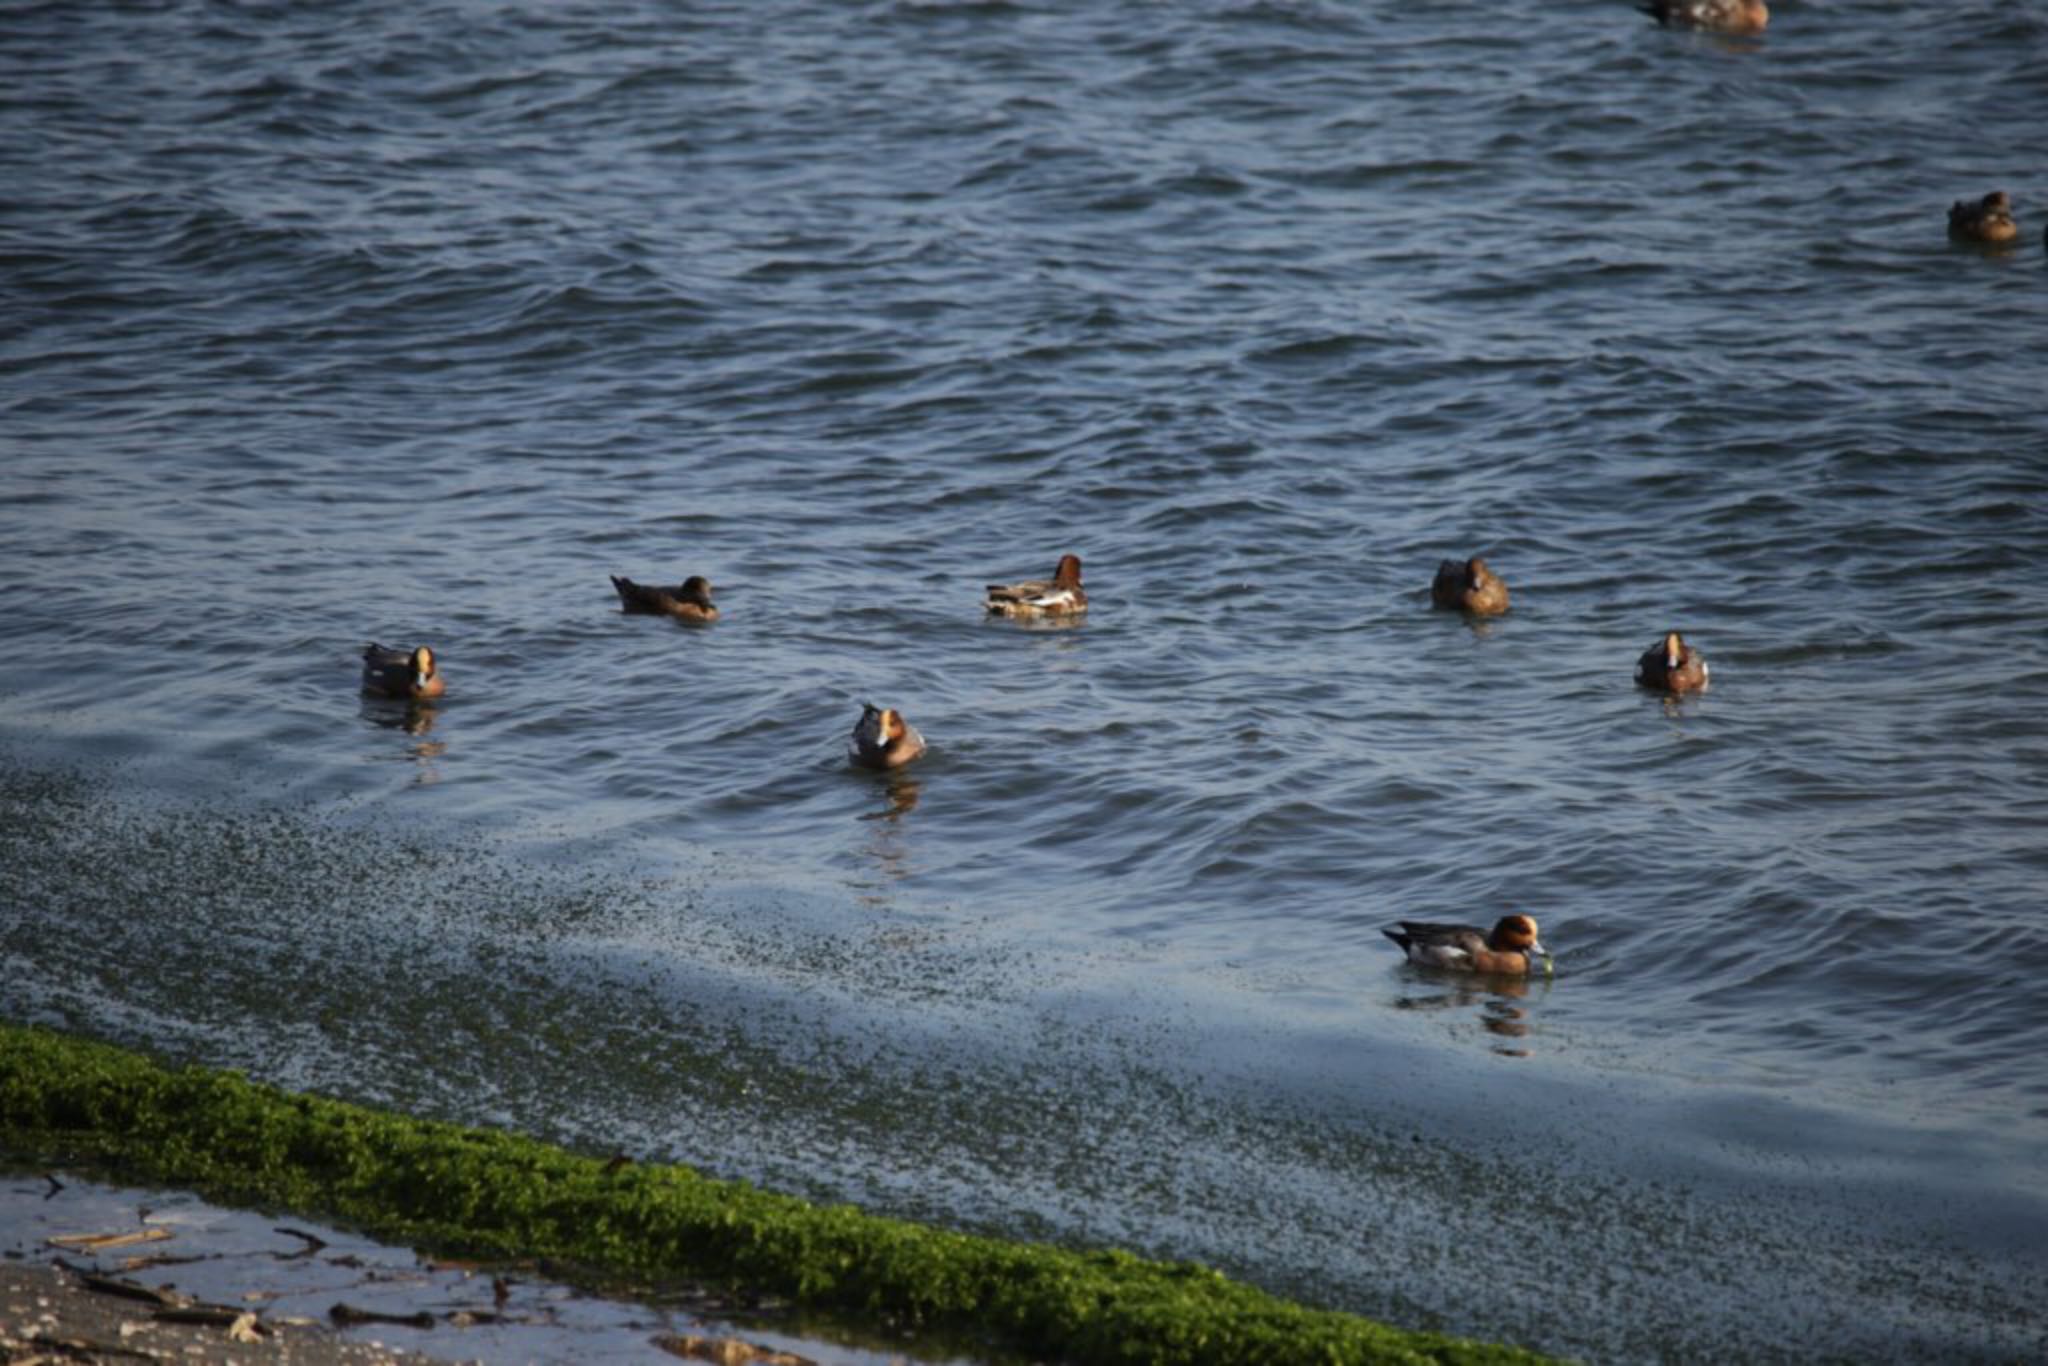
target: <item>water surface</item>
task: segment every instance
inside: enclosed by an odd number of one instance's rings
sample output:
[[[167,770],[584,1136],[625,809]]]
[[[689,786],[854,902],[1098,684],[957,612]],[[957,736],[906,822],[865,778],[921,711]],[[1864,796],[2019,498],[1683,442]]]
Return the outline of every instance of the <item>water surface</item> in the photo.
[[[0,1010],[340,1094],[650,1156],[945,1223],[1196,1257],[1317,1302],[1596,1359],[2035,1355],[2048,1242],[2042,999],[2048,499],[2039,125],[2011,115],[2048,97],[2048,21],[2009,4],[1782,6],[1760,42],[1663,32],[1617,2],[1535,5],[366,5],[336,16],[223,5],[18,8],[0,51],[0,572]],[[1379,929],[1399,918],[1487,920],[1510,908],[1539,916],[1558,974],[1525,987],[1432,980],[1403,968]],[[1093,611],[1060,630],[984,619],[980,584],[1048,573],[1062,551],[1084,556]],[[437,647],[450,692],[429,710],[358,697],[355,658],[367,640]],[[606,576],[712,578],[726,617],[702,631],[619,614]],[[900,777],[849,772],[840,749],[864,699],[904,709],[933,751]],[[1510,581],[1513,612],[1477,625],[1428,608],[1436,561],[1478,551]],[[1711,658],[1712,690],[1674,703],[1632,687],[1634,657],[1672,628]],[[2029,231],[2008,253],[1948,244],[1947,203],[2005,187]]]

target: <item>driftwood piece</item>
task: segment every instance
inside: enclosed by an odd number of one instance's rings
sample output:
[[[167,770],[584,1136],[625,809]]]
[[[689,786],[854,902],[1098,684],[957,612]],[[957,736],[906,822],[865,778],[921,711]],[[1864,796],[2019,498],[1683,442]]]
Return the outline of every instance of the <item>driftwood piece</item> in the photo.
[[[817,1366],[811,1359],[732,1337],[716,1337],[691,1334],[668,1334],[652,1338],[653,1345],[676,1356],[712,1363],[716,1366]]]
[[[163,1228],[147,1228],[121,1233],[51,1235],[46,1240],[50,1245],[77,1251],[97,1251],[147,1242],[161,1241],[173,1236],[171,1230]]]
[[[325,1240],[311,1233],[284,1226],[277,1226],[272,1230],[277,1233],[302,1240],[305,1246],[293,1252],[272,1254],[279,1260],[293,1260],[307,1258],[330,1245]]]
[[[152,1316],[156,1321],[192,1325],[228,1328],[232,1336],[235,1328],[246,1320],[254,1322],[257,1316],[251,1311],[231,1306],[199,1303],[166,1306],[159,1309]]]
[[[78,1277],[81,1283],[90,1290],[150,1304],[160,1309],[179,1307],[187,1303],[185,1298],[175,1292],[145,1285],[135,1281],[104,1275],[60,1261],[59,1265],[65,1270]]]
[[[408,1327],[425,1330],[436,1326],[436,1321],[431,1313],[423,1311],[411,1314],[393,1314],[363,1309],[338,1301],[329,1308],[329,1317],[334,1323],[346,1326],[366,1324],[383,1324]]]

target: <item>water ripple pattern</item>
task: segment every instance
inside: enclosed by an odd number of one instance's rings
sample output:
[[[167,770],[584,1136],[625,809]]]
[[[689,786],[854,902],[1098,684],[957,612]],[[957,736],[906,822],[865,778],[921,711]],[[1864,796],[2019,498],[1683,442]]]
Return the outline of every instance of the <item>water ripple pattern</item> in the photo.
[[[343,12],[215,4],[13,6],[0,45],[0,699],[16,845],[60,814],[76,857],[23,857],[0,1008],[139,1039],[180,1038],[278,1076],[712,1162],[634,1060],[528,1057],[534,991],[588,991],[550,1010],[595,1018],[618,961],[646,962],[658,1019],[729,973],[801,1019],[780,1034],[740,1011],[718,1029],[789,1064],[814,1034],[868,1038],[886,1056],[965,1026],[968,999],[1058,1037],[1103,1013],[1147,1068],[1265,1038],[1287,1106],[1380,1105],[1333,1085],[1405,1086],[1423,1138],[1451,1141],[1470,1112],[1429,1098],[1432,1063],[1521,1096],[1568,1151],[1577,1111],[1541,1097],[1655,1090],[1614,1170],[1646,1179],[1705,1133],[1763,1165],[1884,1150],[1925,1196],[1994,1181],[2043,1209],[2048,855],[2048,406],[2047,127],[2048,19],[2024,6],[1780,3],[1760,40],[1661,30],[1619,0],[1417,7],[1382,3],[371,4]],[[1080,1178],[1048,1150],[879,1156],[823,1115],[753,1127],[728,1170],[945,1218],[1202,1251],[1323,1298],[1596,1357],[1891,1351],[1889,1294],[1836,1319],[1659,1327],[1597,1300],[1452,1308],[1442,1256],[1391,1286],[1325,1230],[1261,1253],[1156,1194],[1158,1172]],[[243,846],[232,810],[322,812],[369,842],[339,863],[372,883],[391,829],[596,881],[607,913],[540,929],[497,1003],[451,1023],[424,989],[394,1005],[456,1038],[443,1055],[294,1018],[291,992],[159,998],[127,973],[225,933],[261,957],[488,951],[497,927],[412,887],[431,926],[313,930],[359,905],[349,877],[264,875],[284,913],[252,926],[220,858]],[[1489,920],[1531,910],[1560,957],[1547,987],[1459,989],[1404,969],[1378,930],[1398,918]],[[2043,1331],[2015,1300],[1914,1304],[1912,1351],[2027,1356]],[[1254,1142],[1206,1147],[1205,1190],[1315,1207],[1331,1174]],[[1091,614],[1049,626],[984,619],[980,585],[1046,575],[1064,551],[1085,558]],[[436,646],[450,690],[426,710],[356,696],[356,657],[367,640]],[[866,699],[903,709],[932,751],[900,775],[849,772],[841,746]],[[619,613],[608,577],[710,577],[725,617],[705,630]],[[159,804],[170,829],[222,850],[165,867],[160,890],[91,890]],[[1477,624],[1428,606],[1436,562],[1476,552],[1511,583],[1513,611]],[[1712,688],[1675,702],[1632,686],[1635,656],[1676,628],[1710,657]],[[2025,230],[2005,252],[1948,243],[1946,206],[2003,187]],[[924,943],[946,943],[918,991],[848,944]],[[113,784],[103,825],[50,794],[55,771]],[[665,879],[715,923],[678,930]],[[612,1078],[611,1097],[571,1094],[581,1068]],[[412,1058],[416,1096],[368,1056]],[[1148,1110],[1171,1135],[1199,1104]]]

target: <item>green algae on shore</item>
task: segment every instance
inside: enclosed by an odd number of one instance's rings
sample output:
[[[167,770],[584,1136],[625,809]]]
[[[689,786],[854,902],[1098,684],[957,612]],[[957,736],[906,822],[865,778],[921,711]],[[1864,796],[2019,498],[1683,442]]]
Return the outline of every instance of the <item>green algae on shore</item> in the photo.
[[[105,1163],[162,1182],[191,1186],[212,1198],[323,1215],[446,1252],[501,1258],[547,1256],[619,1274],[700,1277],[888,1321],[987,1336],[992,1345],[1082,1362],[1531,1362],[1543,1359],[1520,1349],[1395,1328],[1357,1316],[1292,1304],[1199,1265],[1150,1261],[1119,1251],[1084,1252],[944,1231],[702,1177],[688,1168],[592,1158],[516,1135],[417,1119],[253,1083],[235,1072],[163,1067],[138,1053],[0,1022],[0,1142],[15,1151]]]

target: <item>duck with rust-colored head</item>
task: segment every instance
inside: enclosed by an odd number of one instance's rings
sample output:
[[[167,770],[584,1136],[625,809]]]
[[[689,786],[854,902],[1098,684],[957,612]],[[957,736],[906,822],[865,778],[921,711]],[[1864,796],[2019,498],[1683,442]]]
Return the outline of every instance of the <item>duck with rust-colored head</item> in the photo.
[[[991,614],[1014,618],[1053,617],[1079,615],[1087,610],[1087,598],[1082,586],[1082,564],[1078,555],[1066,554],[1059,561],[1053,578],[1048,581],[1027,581],[1006,585],[988,584],[986,606]]]
[[[1984,195],[1975,204],[1959,200],[1953,203],[1948,213],[1948,234],[1954,240],[1998,245],[2013,242],[2019,235],[2020,230],[2012,213],[2010,197],[2003,191],[1994,191]]]
[[[880,770],[890,770],[907,764],[923,755],[926,747],[923,737],[893,708],[879,708],[871,703],[863,703],[863,712],[848,741],[848,759],[856,766]]]
[[[1445,560],[1441,562],[1432,585],[1432,599],[1436,607],[1462,611],[1476,615],[1497,615],[1508,610],[1509,594],[1506,583],[1490,570],[1482,558],[1474,556],[1464,561]]]
[[[1535,919],[1527,914],[1512,914],[1500,918],[1489,934],[1473,926],[1401,921],[1398,928],[1381,931],[1403,949],[1409,962],[1418,966],[1474,973],[1523,976],[1531,972],[1537,959],[1550,960],[1550,952],[1541,944]]]
[[[1640,686],[1673,693],[1696,691],[1706,687],[1709,680],[1709,668],[1703,654],[1695,647],[1685,642],[1679,632],[1671,631],[1642,654],[1636,667],[1635,680]]]
[[[709,623],[718,619],[719,613],[712,600],[710,582],[702,575],[691,575],[675,588],[639,584],[629,578],[613,575],[611,579],[625,612],[667,615],[679,621],[694,623]]]
[[[412,649],[383,647],[372,641],[363,652],[363,691],[386,697],[405,700],[424,700],[441,696],[445,689],[445,681],[432,648],[422,645]]]
[[[1640,9],[1663,25],[1693,28],[1716,32],[1749,35],[1761,33],[1768,24],[1769,12],[1764,0],[1648,0]]]

